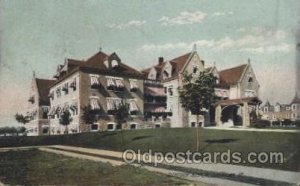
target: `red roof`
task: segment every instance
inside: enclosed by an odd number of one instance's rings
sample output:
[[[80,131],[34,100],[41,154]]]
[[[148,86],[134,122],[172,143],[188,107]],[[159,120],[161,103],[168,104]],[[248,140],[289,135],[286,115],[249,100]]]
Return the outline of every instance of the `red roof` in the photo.
[[[114,53],[110,55],[105,54],[101,51],[97,52],[97,53],[86,60],[81,60],[67,59],[68,65],[68,73],[63,75],[60,78],[55,84],[56,84],[61,81],[67,77],[71,74],[78,71],[79,70],[83,70],[91,72],[91,71],[97,73],[111,74],[121,76],[129,76],[142,77],[142,73],[135,69],[131,67],[120,62],[118,68],[110,68],[112,69],[107,68],[105,64],[104,63],[108,58],[116,54]]]
[[[185,54],[184,54],[180,56],[170,60],[169,61],[172,66],[172,78],[176,77],[178,74],[183,68],[187,62],[190,57],[194,52],[190,52]],[[165,61],[152,67],[142,70],[143,74],[147,77],[151,69],[152,68],[154,67],[156,70],[158,74],[158,79],[162,79],[162,71],[164,67],[168,61]]]
[[[243,64],[245,65],[242,65],[228,69],[223,70],[219,72],[220,77],[220,81],[221,83],[225,83],[229,85],[235,85],[241,78],[245,70],[248,65],[247,64]]]
[[[41,79],[36,78],[35,80],[36,80],[37,87],[39,95],[40,100],[39,101],[39,105],[50,105],[50,101],[48,97],[49,91],[51,86],[54,84],[55,80]]]

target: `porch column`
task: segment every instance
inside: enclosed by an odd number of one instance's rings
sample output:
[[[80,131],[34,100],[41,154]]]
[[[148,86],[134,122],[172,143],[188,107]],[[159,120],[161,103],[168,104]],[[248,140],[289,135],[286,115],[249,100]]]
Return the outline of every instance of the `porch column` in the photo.
[[[221,114],[222,110],[221,105],[217,105],[215,109],[215,118],[216,126],[219,126],[217,127],[221,126],[222,122],[221,121]]]
[[[250,118],[249,113],[248,109],[249,111],[248,107],[248,103],[246,102],[244,102],[243,105],[242,109],[243,107],[243,115],[242,113],[243,117],[243,127],[245,128],[250,126]]]

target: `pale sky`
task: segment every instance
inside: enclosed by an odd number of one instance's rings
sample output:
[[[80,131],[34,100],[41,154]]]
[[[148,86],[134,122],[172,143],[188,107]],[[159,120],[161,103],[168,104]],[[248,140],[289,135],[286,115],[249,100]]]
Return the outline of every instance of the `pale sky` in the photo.
[[[215,62],[218,70],[246,63],[250,59],[261,86],[260,95],[262,100],[270,99],[271,103],[278,102],[289,103],[295,94],[295,37],[299,24],[299,18],[300,0],[225,0],[196,0],[192,1],[172,0],[159,1],[159,0],[144,1],[132,0],[89,1],[73,0],[66,1],[34,0],[21,1],[17,0],[0,0],[0,120],[0,126],[15,124],[13,116],[16,112],[25,112],[33,69],[39,78],[48,78],[52,77],[58,64],[64,63],[64,58],[86,59],[98,51],[100,46],[105,53],[117,52],[123,62],[138,69],[148,67],[156,63],[159,56],[163,56],[167,59],[173,58],[192,50],[192,45],[196,42],[198,54],[206,63],[206,67],[210,66]]]

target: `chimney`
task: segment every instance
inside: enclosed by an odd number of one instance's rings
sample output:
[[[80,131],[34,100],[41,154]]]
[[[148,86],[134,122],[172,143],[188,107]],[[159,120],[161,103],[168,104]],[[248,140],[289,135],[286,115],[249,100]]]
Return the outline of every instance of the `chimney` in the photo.
[[[158,64],[161,65],[163,63],[164,59],[163,57],[159,57],[158,60]]]

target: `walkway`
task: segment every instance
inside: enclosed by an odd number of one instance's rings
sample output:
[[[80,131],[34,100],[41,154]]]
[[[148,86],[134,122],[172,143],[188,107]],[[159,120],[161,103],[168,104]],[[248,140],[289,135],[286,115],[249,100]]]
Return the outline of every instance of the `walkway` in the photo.
[[[146,165],[142,165],[135,163],[131,165],[141,167],[153,171],[174,176],[192,181],[210,183],[208,184],[227,185],[252,185],[262,184],[273,185],[278,184],[282,185],[293,184],[300,184],[300,172],[295,172],[278,170],[243,166],[224,164],[187,164],[189,163],[179,164],[175,163],[169,164],[164,162],[157,167],[148,164]],[[126,164],[122,159],[122,152],[112,151],[78,147],[57,145],[51,146],[39,146],[38,148],[43,151],[64,155],[77,158],[86,159],[93,161],[103,162],[112,164],[114,166],[118,166]],[[0,151],[3,150],[20,149],[24,150],[37,147],[22,147],[20,148],[1,148]],[[152,156],[151,158],[156,158]]]

